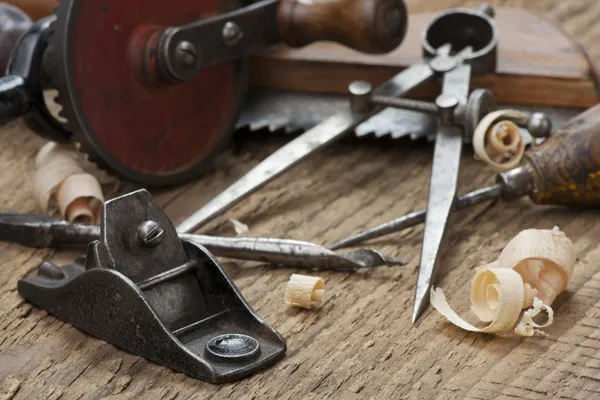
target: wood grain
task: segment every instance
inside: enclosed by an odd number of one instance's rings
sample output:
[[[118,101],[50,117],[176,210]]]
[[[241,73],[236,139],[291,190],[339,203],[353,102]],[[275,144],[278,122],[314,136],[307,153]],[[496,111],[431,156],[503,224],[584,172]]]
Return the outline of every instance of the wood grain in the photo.
[[[577,43],[557,26],[544,16],[525,10],[509,8],[498,8],[495,17],[500,35],[498,50],[498,65],[496,73],[475,77],[473,87],[482,87],[492,89],[500,102],[522,104],[541,104],[555,106],[588,107],[596,104],[598,99],[594,81],[595,77],[586,56]],[[420,13],[409,15],[409,28],[403,44],[392,52],[382,56],[374,56],[358,53],[333,43],[317,43],[298,50],[283,47],[252,58],[251,85],[255,87],[299,91],[308,91],[332,93],[346,93],[349,83],[357,79],[370,81],[377,85],[390,78],[422,57],[421,40],[422,31],[436,13]],[[439,93],[439,84],[429,84],[410,94],[415,97],[433,97]]]
[[[289,309],[282,304],[286,282],[296,270],[271,268],[251,263],[223,261],[226,271],[258,314],[287,337],[289,351],[285,359],[270,369],[233,384],[216,386],[197,381],[132,355],[74,329],[24,302],[16,292],[17,281],[49,256],[66,260],[74,254],[31,249],[0,243],[0,400],[42,399],[244,399],[492,399],[572,399],[600,399],[600,251],[600,213],[596,210],[572,210],[549,206],[535,206],[526,199],[512,203],[488,203],[457,214],[450,229],[439,282],[460,312],[467,313],[470,280],[480,261],[494,260],[507,242],[522,229],[560,227],[574,241],[578,254],[577,266],[567,291],[555,302],[555,322],[546,338],[506,338],[468,333],[455,328],[430,309],[423,315],[420,325],[413,327],[410,321],[423,228],[418,227],[370,243],[371,247],[409,260],[407,267],[345,273],[322,272],[326,285],[325,307],[316,311]],[[234,236],[229,219],[234,217],[249,225],[251,234],[310,240],[325,244],[425,206],[433,146],[402,141],[348,139],[315,155],[205,227],[202,232]],[[219,161],[219,169],[196,183],[171,191],[152,193],[177,223],[217,194],[286,141],[286,137],[273,137],[267,141],[250,138],[229,149]],[[0,212],[37,212],[30,186],[31,162],[42,142],[19,123],[0,129]],[[504,0],[493,4],[531,7],[561,21],[587,45],[594,58],[600,61],[600,3],[592,0],[549,0],[541,2]],[[493,174],[474,161],[470,151],[464,151],[460,192],[494,182]],[[411,11],[420,12],[467,4],[459,0],[408,0]]]

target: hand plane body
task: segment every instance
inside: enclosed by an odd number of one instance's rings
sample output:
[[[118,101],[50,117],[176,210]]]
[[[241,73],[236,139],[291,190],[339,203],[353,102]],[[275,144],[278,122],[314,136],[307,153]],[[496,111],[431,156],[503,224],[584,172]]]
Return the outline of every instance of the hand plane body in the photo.
[[[44,262],[35,275],[19,280],[18,291],[27,301],[75,327],[128,351],[196,378],[213,383],[220,383],[239,379],[272,364],[284,356],[287,347],[283,337],[263,321],[249,305],[232,282],[227,277],[218,261],[203,247],[180,239],[166,214],[152,201],[148,192],[141,190],[107,202],[104,206],[101,227],[101,240],[90,243],[84,265],[76,263],[60,267]]]

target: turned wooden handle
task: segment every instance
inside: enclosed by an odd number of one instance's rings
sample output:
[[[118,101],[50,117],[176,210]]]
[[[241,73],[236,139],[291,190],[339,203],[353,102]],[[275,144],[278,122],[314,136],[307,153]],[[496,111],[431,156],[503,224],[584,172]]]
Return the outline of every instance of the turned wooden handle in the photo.
[[[557,204],[573,206],[600,206],[600,105],[597,105],[571,120],[564,126],[559,129],[547,140],[541,145],[527,152],[526,157],[526,163],[533,169],[535,191],[531,196],[533,201],[538,204]]]
[[[282,40],[291,47],[301,47],[316,41],[333,41],[362,52],[369,53],[387,53],[398,47],[403,40],[407,29],[407,10],[403,0],[281,0],[278,19]]]

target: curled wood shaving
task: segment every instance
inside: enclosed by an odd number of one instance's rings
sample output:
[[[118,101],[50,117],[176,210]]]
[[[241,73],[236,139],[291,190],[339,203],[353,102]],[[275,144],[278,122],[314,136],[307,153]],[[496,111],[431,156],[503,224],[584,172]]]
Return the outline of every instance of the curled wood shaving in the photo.
[[[74,144],[61,144],[53,142],[49,142],[41,148],[36,157],[35,162],[35,168],[39,169],[40,166],[48,163],[49,159],[55,158],[56,152],[62,156],[71,158],[76,161],[83,171],[92,175],[96,178],[101,185],[118,183],[118,179],[110,175],[105,171],[98,168],[88,160],[86,155],[78,151],[78,147]]]
[[[576,260],[576,253],[573,243],[556,227],[551,230],[528,229],[521,232],[507,244],[501,253],[497,261],[499,265],[505,268],[511,268],[519,272],[525,281],[538,291],[538,296],[546,305],[551,305],[557,296],[565,290],[572,275]]]
[[[521,320],[515,329],[515,334],[522,336],[533,336],[536,331],[535,327],[536,328],[543,328],[548,326],[552,324],[553,320],[553,309],[542,302],[539,298],[535,298],[533,302],[533,308],[525,311]],[[545,323],[540,325],[534,322],[533,318],[537,316],[541,311],[546,311],[548,317]],[[538,333],[544,333],[541,331],[537,330]]]
[[[574,268],[576,257],[573,243],[557,227],[552,230],[543,230],[531,229],[523,231],[510,241],[496,261],[478,269],[471,283],[471,309],[480,321],[489,323],[485,327],[479,328],[462,319],[449,305],[441,289],[433,288],[431,292],[431,304],[452,323],[468,331],[492,333],[502,332],[514,329],[515,334],[523,336],[532,336],[536,333],[544,334],[539,329],[551,325],[555,316],[551,306],[556,296],[565,290]],[[545,324],[537,324],[533,319],[542,312],[548,314]]]
[[[62,145],[50,142],[41,149],[35,159],[35,171],[33,179],[33,188],[35,197],[39,206],[50,214],[59,213],[61,217],[71,221],[86,223],[99,223],[100,211],[104,198],[100,184],[97,178],[84,170],[84,163],[81,156],[77,151],[75,146],[69,145]]]
[[[325,288],[323,279],[319,277],[307,276],[305,275],[293,274],[287,284],[285,295],[285,303],[288,305],[309,309],[321,305],[323,301]]]
[[[497,172],[503,172],[514,168],[519,165],[524,155],[525,149],[525,142],[520,129],[512,120],[525,120],[528,115],[516,110],[500,110],[491,113],[485,116],[476,127],[473,137],[473,145],[476,157],[485,163]]]
[[[60,213],[66,220],[90,224],[99,222],[100,210],[103,199],[102,190],[98,181],[92,175],[85,173],[78,173],[70,176],[63,180],[55,192],[56,200]]]
[[[512,269],[486,268],[478,271],[473,280],[472,287],[472,308],[476,315],[484,322],[490,322],[486,327],[479,328],[462,319],[449,305],[441,289],[433,289],[431,293],[431,304],[452,323],[468,331],[494,333],[508,330],[516,323],[521,312],[524,297],[522,277]]]

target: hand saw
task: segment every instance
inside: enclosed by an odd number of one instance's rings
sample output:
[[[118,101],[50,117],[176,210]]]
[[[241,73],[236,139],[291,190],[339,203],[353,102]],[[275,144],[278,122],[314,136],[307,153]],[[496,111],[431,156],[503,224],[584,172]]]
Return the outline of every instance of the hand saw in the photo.
[[[366,122],[373,118],[386,119],[384,110],[389,107],[413,110],[432,115],[443,125],[446,120],[454,129],[454,125],[462,127],[457,140],[453,139],[451,148],[460,154],[463,142],[468,143],[480,119],[495,108],[494,97],[489,90],[477,89],[469,93],[471,76],[483,75],[497,70],[497,47],[499,34],[493,18],[494,11],[489,5],[483,5],[477,9],[453,9],[444,11],[431,21],[422,34],[423,58],[374,89],[368,82],[355,81],[349,85],[348,90],[350,103],[328,118],[278,150],[181,223],[177,228],[181,232],[191,232],[253,193],[297,164],[310,155],[352,132]],[[400,98],[419,86],[442,78],[447,85],[449,93],[442,93],[433,103]],[[548,134],[551,126],[546,116],[530,114],[528,118],[527,127],[536,136],[542,137]],[[439,129],[446,131],[438,124],[436,138],[440,138]],[[309,107],[318,108],[312,101]],[[453,94],[452,90],[457,90],[460,95]]]
[[[264,0],[244,6],[237,0],[199,0],[185,3],[141,0],[106,0],[99,2],[81,0],[63,0],[49,17],[38,21],[23,33],[8,63],[7,74],[0,82],[0,123],[25,115],[34,131],[54,141],[78,143],[81,151],[89,155],[91,161],[125,179],[149,186],[173,185],[188,181],[205,171],[231,134],[246,92],[248,66],[247,57],[282,42],[292,47],[301,47],[316,41],[334,41],[359,51],[379,54],[391,51],[401,43],[406,33],[407,13],[403,0],[336,0],[330,1]],[[43,98],[43,89],[57,89],[56,101],[62,108],[58,118],[53,116]],[[9,17],[3,23],[12,23]]]

